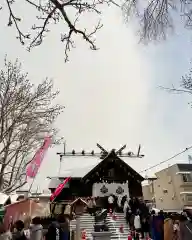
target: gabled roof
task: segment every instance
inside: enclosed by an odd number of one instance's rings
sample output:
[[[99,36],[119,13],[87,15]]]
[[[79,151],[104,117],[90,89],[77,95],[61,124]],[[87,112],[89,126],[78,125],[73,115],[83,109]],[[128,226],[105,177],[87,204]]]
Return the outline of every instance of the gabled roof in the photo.
[[[55,176],[51,176],[48,178],[55,179],[62,179],[70,176],[73,178],[81,178],[85,176],[91,169],[95,167],[98,163],[102,161],[99,157],[95,156],[91,157],[92,156],[80,156],[82,157],[76,156],[71,157],[65,156],[64,156],[61,162],[61,171],[59,175]]]
[[[49,185],[49,189],[52,188],[56,188],[62,181],[64,179],[70,176],[70,177],[75,178],[82,178],[84,179],[91,171],[91,173],[95,171],[93,171],[101,163],[111,155],[111,153],[109,153],[104,160],[97,157],[83,156],[84,157],[74,156],[73,158],[69,157],[63,157],[63,161],[61,163],[61,171],[60,175],[56,177],[57,176],[48,177],[52,179],[51,180]],[[138,176],[138,179],[143,180],[143,177],[134,170],[129,164],[131,163],[132,166],[137,167],[138,162],[130,158],[126,158],[120,159],[115,153],[115,158],[119,159],[122,163],[126,165],[129,170],[129,171]]]
[[[143,177],[132,168],[124,161],[121,159],[116,155],[114,150],[112,150],[105,158],[87,173],[83,178],[83,180],[87,179],[90,176],[100,168],[103,164],[107,163],[108,159],[116,159],[120,162],[119,163],[126,166],[129,172],[136,176],[138,180],[143,181],[144,179]]]
[[[87,167],[76,168],[64,171],[62,174],[60,174],[59,178],[65,178],[70,176],[72,178],[82,178],[95,167],[98,163],[99,162],[95,163],[94,165],[85,166]]]

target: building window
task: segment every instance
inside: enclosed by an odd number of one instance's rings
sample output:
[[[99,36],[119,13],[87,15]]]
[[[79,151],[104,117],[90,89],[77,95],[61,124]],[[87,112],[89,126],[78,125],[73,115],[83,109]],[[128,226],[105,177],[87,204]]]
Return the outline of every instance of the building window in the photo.
[[[187,194],[186,198],[187,196],[187,201],[190,202],[192,202],[192,194]]]
[[[185,182],[192,182],[192,174],[186,173],[188,174],[182,174],[183,180]]]

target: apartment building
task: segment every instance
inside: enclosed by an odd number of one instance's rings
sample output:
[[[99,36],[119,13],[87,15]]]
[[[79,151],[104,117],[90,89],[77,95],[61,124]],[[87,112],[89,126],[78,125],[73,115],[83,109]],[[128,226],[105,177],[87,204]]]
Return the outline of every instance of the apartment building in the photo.
[[[157,179],[153,181],[150,181],[148,185],[143,186],[143,194],[145,200],[155,200],[156,208],[160,209],[169,210],[182,210],[184,206],[192,206],[192,164],[176,164],[160,171],[155,174]]]

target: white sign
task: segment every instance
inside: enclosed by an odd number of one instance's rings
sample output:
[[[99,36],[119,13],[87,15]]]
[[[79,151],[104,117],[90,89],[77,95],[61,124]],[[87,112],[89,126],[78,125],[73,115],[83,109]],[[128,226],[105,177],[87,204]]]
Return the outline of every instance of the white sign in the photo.
[[[127,195],[129,199],[129,194],[128,183],[124,184],[114,183],[94,183],[92,189],[92,195],[95,197],[101,196],[99,197],[110,196],[108,195],[113,194],[117,196],[123,196]]]

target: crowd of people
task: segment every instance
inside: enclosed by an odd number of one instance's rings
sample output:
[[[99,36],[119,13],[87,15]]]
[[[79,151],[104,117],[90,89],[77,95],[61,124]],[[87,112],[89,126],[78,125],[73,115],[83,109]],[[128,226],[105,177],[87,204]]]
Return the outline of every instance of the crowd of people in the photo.
[[[119,211],[123,211],[125,219],[126,219],[127,223],[129,226],[131,231],[135,236],[136,239],[141,239],[139,238],[140,234],[143,239],[148,236],[149,237],[156,240],[157,239],[161,240],[161,234],[163,237],[163,217],[161,218],[162,220],[160,224],[159,222],[159,238],[155,239],[154,234],[152,220],[154,214],[153,210],[151,213],[148,208],[142,199],[134,198],[130,198],[129,200],[127,196],[122,197],[122,199],[118,201],[118,199],[116,200],[114,196],[111,194],[108,198],[108,207],[109,211],[114,211],[118,210]],[[161,216],[162,212],[160,212]],[[161,226],[162,223],[162,228]]]
[[[114,196],[111,194],[108,198],[108,208],[111,212],[122,209],[125,218],[130,228],[132,235],[134,239],[139,240],[140,238],[145,239],[149,238],[155,240],[182,240],[181,235],[184,235],[181,228],[182,224],[188,219],[187,213],[183,212],[181,214],[175,213],[168,213],[161,210],[157,212],[154,210],[150,210],[142,199],[132,198],[128,199],[128,197],[124,196],[119,203],[116,201]],[[168,218],[170,221],[168,228],[170,229],[165,228],[165,223]],[[164,236],[167,235],[167,238]],[[165,232],[166,230],[166,234],[164,234]]]
[[[165,240],[164,229],[164,225],[165,219],[172,218],[172,230],[168,234],[168,240],[180,240],[179,234],[180,230],[181,221],[172,217],[168,216],[168,214],[162,211],[156,212],[154,210],[150,211],[150,210],[142,199],[134,198],[127,199],[129,198],[126,196],[124,196],[120,199],[113,195],[110,195],[103,199],[99,198],[96,199],[92,197],[86,199],[87,205],[87,210],[92,216],[99,206],[100,208],[102,204],[106,204],[104,208],[107,208],[109,212],[114,216],[113,212],[121,212],[123,213],[129,227],[136,240],[140,240],[140,236],[145,240],[147,236],[154,240]],[[51,220],[49,225],[45,230],[42,225],[42,219],[38,217],[33,218],[31,222],[30,218],[24,221],[18,220],[14,224],[10,225],[9,231],[5,231],[3,225],[0,225],[0,240],[43,240],[41,239],[50,240],[70,240],[69,220],[62,215],[58,215],[56,219]],[[186,215],[182,214],[183,219],[186,219]],[[101,205],[97,204],[100,200]]]
[[[115,212],[123,212],[128,225],[129,225],[131,232],[132,232],[136,235],[135,237],[139,239],[139,234],[144,240],[147,236],[155,240],[163,240],[164,232],[164,218],[165,216],[163,211],[161,211],[157,214],[156,215],[155,211],[150,211],[143,200],[142,199],[134,198],[134,197],[129,199],[126,195],[121,198],[119,198],[116,196],[111,194],[106,198],[99,199],[103,201],[102,202],[101,205],[108,209],[108,211],[112,213]],[[90,214],[94,214],[96,206],[97,206],[97,199],[93,198],[89,198],[87,201],[88,205],[87,209]],[[107,199],[107,203],[106,205],[106,201]]]
[[[41,219],[40,217],[36,217],[32,219],[31,223],[28,221],[17,220],[12,226],[11,225],[8,231],[6,230],[5,229],[3,225],[0,226],[0,240],[52,240],[68,240],[69,238],[69,224],[66,220],[62,215],[59,215],[58,217],[51,222],[47,230],[43,229],[43,227],[41,224]]]

